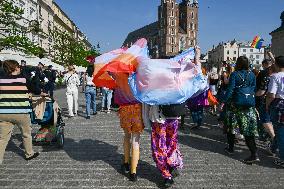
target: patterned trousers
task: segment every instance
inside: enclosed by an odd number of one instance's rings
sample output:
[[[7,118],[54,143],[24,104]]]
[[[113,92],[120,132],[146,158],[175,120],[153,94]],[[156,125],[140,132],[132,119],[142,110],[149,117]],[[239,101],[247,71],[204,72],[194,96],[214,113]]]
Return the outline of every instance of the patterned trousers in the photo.
[[[177,134],[178,126],[178,122],[177,118],[172,120],[168,119],[164,124],[154,123],[152,125],[152,133],[151,137],[152,151],[152,155],[157,167],[160,171],[163,177],[166,178],[171,178],[172,176],[170,172],[171,167],[172,168],[182,168],[183,164],[182,162],[182,158],[178,148]]]

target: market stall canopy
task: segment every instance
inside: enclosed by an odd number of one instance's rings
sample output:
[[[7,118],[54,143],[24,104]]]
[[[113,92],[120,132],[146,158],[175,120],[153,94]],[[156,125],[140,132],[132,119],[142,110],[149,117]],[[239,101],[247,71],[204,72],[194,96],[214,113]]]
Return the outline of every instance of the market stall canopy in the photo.
[[[86,69],[86,67],[78,66],[74,65],[76,71],[79,72],[86,72],[87,67]]]

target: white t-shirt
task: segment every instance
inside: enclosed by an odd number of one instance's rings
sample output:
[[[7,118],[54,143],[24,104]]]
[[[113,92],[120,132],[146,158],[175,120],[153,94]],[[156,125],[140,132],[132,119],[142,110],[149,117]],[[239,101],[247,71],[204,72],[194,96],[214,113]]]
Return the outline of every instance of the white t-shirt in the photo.
[[[268,88],[268,92],[274,94],[275,94],[276,98],[284,99],[284,72],[281,72],[273,74],[270,78],[270,80]]]
[[[86,75],[86,85],[91,86],[95,86],[93,82],[93,77],[88,77],[90,76]]]
[[[80,85],[80,81],[78,75],[75,73],[72,74],[68,73],[64,75],[64,80],[66,83],[67,87],[72,88],[76,88]]]

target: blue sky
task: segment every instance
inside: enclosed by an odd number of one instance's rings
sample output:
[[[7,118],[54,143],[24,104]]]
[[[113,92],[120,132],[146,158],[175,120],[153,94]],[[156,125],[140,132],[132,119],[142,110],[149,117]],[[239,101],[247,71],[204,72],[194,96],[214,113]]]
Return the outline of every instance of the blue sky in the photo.
[[[269,44],[271,40],[269,33],[281,25],[280,16],[281,12],[284,11],[284,0],[199,0],[200,7],[199,18],[199,35],[198,40],[203,52],[205,52],[213,46],[222,41],[232,40],[235,38],[242,41],[251,41],[255,35],[259,35],[265,39],[266,44]],[[125,39],[128,33],[134,30],[158,20],[157,19],[157,8],[161,0],[55,0],[61,7],[88,37],[92,44],[96,45],[99,41],[101,48],[101,52],[103,52],[120,47]]]

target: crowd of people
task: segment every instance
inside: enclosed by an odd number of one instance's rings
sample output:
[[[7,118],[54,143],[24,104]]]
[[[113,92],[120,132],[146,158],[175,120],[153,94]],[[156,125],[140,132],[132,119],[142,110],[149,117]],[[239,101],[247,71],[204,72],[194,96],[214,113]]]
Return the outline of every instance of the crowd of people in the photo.
[[[259,72],[253,72],[247,57],[243,56],[239,57],[234,68],[227,64],[219,73],[216,67],[208,74],[204,68],[203,74],[207,76],[210,89],[182,104],[167,106],[151,106],[143,104],[136,99],[126,99],[119,87],[114,90],[105,87],[101,88],[102,98],[102,110],[110,114],[112,99],[120,107],[118,112],[121,127],[124,132],[123,146],[124,150],[124,158],[121,168],[123,173],[128,175],[131,181],[137,181],[137,167],[140,155],[140,135],[148,124],[152,127],[151,138],[152,156],[164,180],[165,187],[170,187],[174,183],[173,178],[179,175],[178,169],[183,166],[181,153],[178,146],[177,133],[179,126],[179,120],[181,116],[181,128],[184,128],[185,106],[190,109],[192,119],[195,124],[193,128],[198,128],[202,125],[204,108],[211,105],[211,114],[219,116],[218,120],[222,123],[224,132],[227,136],[228,146],[225,150],[229,156],[234,154],[236,135],[242,135],[251,154],[242,161],[248,164],[260,162],[256,141],[257,137],[262,140],[272,141],[267,149],[270,154],[275,156],[279,151],[279,158],[275,159],[274,163],[284,168],[284,56],[275,58],[269,53],[270,59],[264,60],[262,65],[263,70]],[[19,126],[23,136],[26,160],[31,160],[40,154],[32,150],[31,125],[29,115],[31,108],[29,104],[29,91],[35,95],[48,95],[53,98],[54,85],[57,78],[61,76],[66,84],[66,93],[69,117],[75,117],[78,113],[78,101],[79,87],[82,83],[86,101],[86,119],[90,119],[92,114],[97,115],[97,106],[96,99],[98,90],[93,82],[94,65],[90,65],[82,76],[82,82],[80,80],[80,75],[76,73],[75,67],[71,65],[65,74],[57,73],[50,66],[43,71],[43,64],[39,63],[38,67],[29,70],[23,61],[20,66],[16,61],[8,60],[1,63],[3,69],[0,78],[0,163],[2,163],[6,146],[11,136],[13,125]],[[200,50],[197,46],[193,64],[199,64]],[[218,100],[219,104],[210,102],[209,96]],[[14,101],[15,97],[21,100]]]
[[[235,153],[234,149],[234,145],[236,141],[236,135],[240,135],[245,138],[245,142],[251,153],[249,157],[243,160],[246,163],[255,163],[260,161],[256,143],[256,138],[263,141],[267,141],[267,150],[270,155],[276,156],[276,155],[279,150],[280,159],[275,159],[274,164],[284,167],[283,150],[283,136],[281,132],[283,128],[284,108],[283,103],[284,79],[283,75],[284,57],[282,56],[275,58],[273,57],[272,53],[268,53],[269,59],[265,59],[262,63],[263,70],[260,71],[252,70],[248,58],[243,56],[238,58],[234,68],[229,65],[225,65],[219,75],[217,69],[213,69],[208,75],[210,85],[210,89],[219,101],[219,109],[220,115],[218,119],[222,124],[224,129],[224,133],[227,135],[228,147],[224,148],[227,154],[232,155]],[[213,114],[216,115],[217,106],[213,105],[211,109]]]

